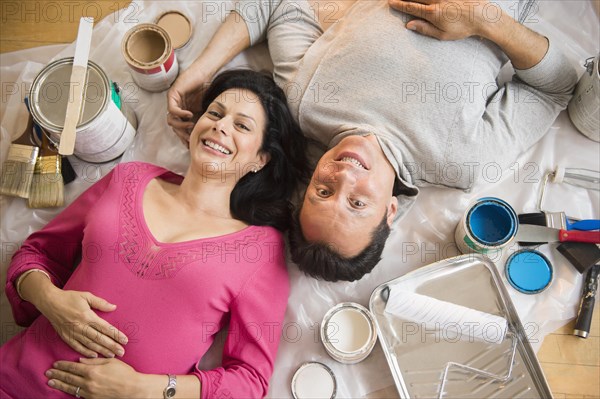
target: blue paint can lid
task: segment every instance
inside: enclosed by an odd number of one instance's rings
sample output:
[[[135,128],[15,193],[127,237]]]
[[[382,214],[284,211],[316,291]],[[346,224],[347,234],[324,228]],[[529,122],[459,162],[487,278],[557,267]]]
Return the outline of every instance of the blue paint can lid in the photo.
[[[512,287],[521,292],[527,294],[533,294],[541,292],[549,286],[553,278],[553,269],[549,260],[541,253],[535,250],[525,249],[514,253],[507,259],[505,270],[506,276]]]

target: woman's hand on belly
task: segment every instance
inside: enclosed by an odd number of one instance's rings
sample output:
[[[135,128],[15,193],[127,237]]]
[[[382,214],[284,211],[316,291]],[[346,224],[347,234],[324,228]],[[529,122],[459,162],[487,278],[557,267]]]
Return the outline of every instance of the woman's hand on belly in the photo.
[[[122,361],[117,359],[106,359],[102,358],[94,359],[87,359],[81,358],[80,362],[58,361],[53,364],[53,368],[46,371],[46,376],[49,380],[47,385],[71,395],[80,396],[87,399],[94,398],[137,398],[141,392],[139,380],[140,375],[133,368]]]
[[[38,309],[50,322],[63,341],[76,351],[84,356],[93,358],[101,355],[108,358],[116,356],[121,356],[125,353],[123,347],[128,341],[126,335],[97,315],[93,309],[104,312],[110,312],[116,310],[116,305],[109,303],[105,300],[87,292],[64,290],[55,287],[46,297],[45,301],[39,301]]]

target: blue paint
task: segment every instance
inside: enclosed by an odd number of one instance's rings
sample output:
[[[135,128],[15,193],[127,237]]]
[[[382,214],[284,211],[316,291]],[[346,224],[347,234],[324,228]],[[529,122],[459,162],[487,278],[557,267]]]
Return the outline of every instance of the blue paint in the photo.
[[[491,246],[502,245],[511,239],[514,235],[516,228],[516,216],[512,208],[502,200],[490,198],[484,198],[470,210],[467,219],[467,225],[471,234],[476,240],[485,245]]]
[[[551,283],[553,276],[553,270],[550,262],[544,255],[537,251],[533,250],[521,250],[512,254],[507,261],[505,271],[509,283],[516,289],[521,292],[528,294],[534,294],[542,291]]]

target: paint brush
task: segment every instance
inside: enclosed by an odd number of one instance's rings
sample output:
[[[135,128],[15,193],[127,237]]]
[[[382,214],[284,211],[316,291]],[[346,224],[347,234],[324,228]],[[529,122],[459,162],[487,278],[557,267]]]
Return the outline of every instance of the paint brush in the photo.
[[[32,118],[29,116],[26,130],[10,145],[7,157],[2,167],[2,173],[0,177],[0,194],[24,198],[28,198],[32,181],[36,160],[40,149],[36,146],[31,145],[30,135],[33,124]]]
[[[600,272],[600,264],[597,264],[590,269],[587,273],[579,309],[573,334],[582,338],[587,338],[589,334],[594,307],[595,298],[598,287],[598,276]]]
[[[42,145],[39,156],[36,162],[30,191],[27,206],[33,208],[59,207],[64,204],[64,184],[61,172],[61,157],[50,145],[46,134],[41,134]]]
[[[572,220],[566,216],[564,212],[539,212],[535,213],[526,213],[518,215],[519,223],[526,224],[531,224],[569,230],[582,230],[587,231],[600,229],[600,220],[596,219],[582,220]]]

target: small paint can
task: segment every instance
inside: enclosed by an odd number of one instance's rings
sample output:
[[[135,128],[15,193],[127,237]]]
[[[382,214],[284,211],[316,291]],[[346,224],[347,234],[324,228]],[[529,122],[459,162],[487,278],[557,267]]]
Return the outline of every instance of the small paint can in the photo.
[[[529,249],[524,249],[513,253],[507,260],[505,267],[505,274],[511,286],[520,292],[527,294],[535,294],[544,291],[551,283],[553,279],[553,268],[548,258],[538,251]]]
[[[76,138],[74,150],[74,155],[85,161],[93,163],[104,163],[118,158],[132,143],[135,137],[137,123],[134,113],[121,100],[117,84],[110,81],[105,72],[94,61],[88,61],[88,71],[84,90],[81,114],[76,130]],[[34,120],[43,130],[52,144],[56,145],[60,142],[60,136],[62,132],[69,98],[70,80],[73,62],[73,58],[64,58],[53,62],[48,65],[37,75],[32,84],[29,96],[30,111]]]
[[[334,399],[337,393],[337,382],[334,373],[329,367],[322,363],[318,362],[308,362],[301,365],[295,373],[292,379],[291,386],[292,395],[294,399]]]
[[[139,87],[151,92],[160,92],[168,89],[177,77],[179,70],[177,59],[168,33],[161,27],[155,24],[146,23],[135,26],[126,33],[122,41],[122,53],[132,72],[132,78]]]
[[[489,255],[494,255],[513,240],[516,235],[518,227],[518,220],[517,215],[513,208],[506,202],[498,198],[492,197],[486,197],[477,200],[468,208],[460,222],[459,222],[455,231],[455,241],[458,248],[463,254],[474,253],[479,253]]]
[[[180,11],[171,10],[165,12],[157,17],[155,23],[166,31],[170,38],[173,47],[176,51],[186,46],[189,42],[193,32],[193,26],[189,18]]]
[[[350,302],[345,302],[332,307],[324,316],[320,331],[321,339],[328,354],[335,360],[342,363],[349,364],[357,363],[365,359],[371,352],[375,345],[377,338],[375,323],[373,317],[369,311],[359,304]]]
[[[568,113],[572,122],[579,131],[587,137],[595,141],[600,142],[600,71],[599,67],[600,59],[600,54],[594,58],[589,58],[585,64],[586,70],[581,77],[577,85],[573,96],[568,105]]]

